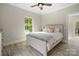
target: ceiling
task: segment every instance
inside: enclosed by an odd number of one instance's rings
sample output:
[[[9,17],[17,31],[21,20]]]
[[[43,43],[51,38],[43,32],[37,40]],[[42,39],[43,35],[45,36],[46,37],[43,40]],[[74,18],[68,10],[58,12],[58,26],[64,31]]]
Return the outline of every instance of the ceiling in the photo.
[[[74,3],[52,3],[52,6],[44,6],[43,10],[41,10],[37,7],[30,8],[32,7],[29,7],[35,4],[38,4],[36,3],[8,3],[11,5],[24,9],[28,11],[33,12],[38,14],[42,14],[42,15],[56,11],[70,6],[76,4]]]

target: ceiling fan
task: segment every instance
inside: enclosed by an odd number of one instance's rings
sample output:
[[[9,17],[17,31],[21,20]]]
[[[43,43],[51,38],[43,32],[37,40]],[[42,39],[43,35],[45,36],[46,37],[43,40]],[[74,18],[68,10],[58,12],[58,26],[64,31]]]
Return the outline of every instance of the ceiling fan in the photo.
[[[50,3],[40,3],[33,5],[30,7],[35,7],[37,6],[41,9],[39,10],[43,10],[43,6],[52,6],[52,4]]]

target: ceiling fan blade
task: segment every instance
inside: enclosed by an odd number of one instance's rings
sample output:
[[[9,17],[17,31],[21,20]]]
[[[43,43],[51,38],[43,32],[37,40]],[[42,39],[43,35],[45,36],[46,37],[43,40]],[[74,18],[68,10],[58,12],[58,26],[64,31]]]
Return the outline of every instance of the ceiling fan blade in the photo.
[[[32,5],[31,7],[39,6],[38,5],[37,3],[36,5]]]
[[[52,5],[51,3],[43,3],[43,5],[49,6],[53,6]]]
[[[31,7],[33,7],[37,6],[41,9],[39,10],[43,10],[43,6],[52,6],[52,3],[38,3],[38,4],[30,6]]]

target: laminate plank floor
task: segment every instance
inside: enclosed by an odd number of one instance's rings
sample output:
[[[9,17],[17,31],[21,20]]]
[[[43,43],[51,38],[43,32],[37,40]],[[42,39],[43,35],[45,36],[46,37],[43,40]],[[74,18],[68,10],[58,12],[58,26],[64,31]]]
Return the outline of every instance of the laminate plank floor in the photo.
[[[26,42],[26,41],[19,43],[7,46],[3,47],[2,51],[2,55],[5,56],[41,56],[41,54],[33,48],[32,47],[27,45]],[[75,40],[69,40],[67,43],[63,42],[61,42],[50,51],[48,52],[48,56],[79,56],[79,46],[76,44],[79,43],[79,41],[78,40],[74,41]]]

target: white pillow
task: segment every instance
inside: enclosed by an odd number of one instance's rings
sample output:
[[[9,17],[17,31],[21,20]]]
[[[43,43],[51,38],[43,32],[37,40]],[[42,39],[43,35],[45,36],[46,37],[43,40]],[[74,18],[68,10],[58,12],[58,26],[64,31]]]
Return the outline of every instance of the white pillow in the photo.
[[[52,26],[45,26],[43,30],[43,32],[47,32],[51,33],[54,32],[54,27]]]

